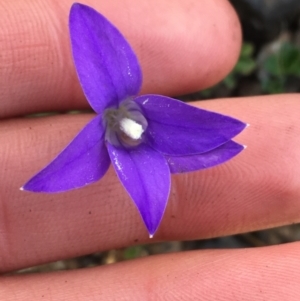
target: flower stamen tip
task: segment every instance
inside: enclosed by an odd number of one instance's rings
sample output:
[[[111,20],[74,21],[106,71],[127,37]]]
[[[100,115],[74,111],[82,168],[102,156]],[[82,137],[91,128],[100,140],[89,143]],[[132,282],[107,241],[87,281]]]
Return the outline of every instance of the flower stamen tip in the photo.
[[[24,187],[20,187],[20,191],[24,191]]]
[[[120,128],[126,135],[132,139],[136,140],[140,139],[144,131],[142,126],[138,123],[131,119],[127,118],[123,118],[120,122]]]
[[[152,239],[154,235],[153,234],[149,234],[149,238]]]
[[[246,149],[247,147],[247,145],[243,145],[243,148]]]

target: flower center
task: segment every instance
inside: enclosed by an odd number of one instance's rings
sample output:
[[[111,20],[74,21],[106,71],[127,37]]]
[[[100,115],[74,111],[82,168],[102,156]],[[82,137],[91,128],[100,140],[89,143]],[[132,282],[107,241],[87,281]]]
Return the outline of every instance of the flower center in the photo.
[[[139,105],[132,100],[127,100],[122,102],[118,109],[110,108],[106,109],[104,113],[103,118],[106,128],[105,139],[110,143],[115,146],[119,146],[121,145],[127,147],[137,146],[141,143],[143,138],[143,134],[146,129],[148,124],[146,119],[143,115],[139,106]]]

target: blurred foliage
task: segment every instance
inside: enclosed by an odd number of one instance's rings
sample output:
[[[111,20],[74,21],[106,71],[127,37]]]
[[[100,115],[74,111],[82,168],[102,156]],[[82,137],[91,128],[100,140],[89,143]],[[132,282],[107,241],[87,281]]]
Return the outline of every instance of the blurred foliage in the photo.
[[[286,85],[288,81],[291,77],[295,77],[300,79],[300,49],[296,46],[290,43],[283,43],[277,52],[273,53],[269,56],[263,61],[262,70],[262,74],[260,77],[262,88],[264,92],[270,94],[277,93],[281,93],[286,91]]]
[[[127,260],[141,257],[143,254],[144,250],[142,246],[140,244],[139,246],[135,246],[129,247],[124,250],[123,255],[124,259]]]
[[[300,91],[300,64],[300,48],[290,42],[285,42],[275,46],[270,45],[261,52],[263,55],[255,55],[255,50],[252,44],[244,42],[241,51],[239,59],[231,73],[220,83],[213,87],[200,92],[202,98],[220,97],[220,93],[218,91],[222,92],[227,91],[226,96],[235,96],[235,90],[244,78],[251,78],[251,82],[256,82],[260,87],[260,94],[271,94],[287,92],[295,92]]]
[[[40,113],[29,114],[24,117],[26,118],[34,118],[47,117],[57,115],[61,113],[58,112],[42,112]]]

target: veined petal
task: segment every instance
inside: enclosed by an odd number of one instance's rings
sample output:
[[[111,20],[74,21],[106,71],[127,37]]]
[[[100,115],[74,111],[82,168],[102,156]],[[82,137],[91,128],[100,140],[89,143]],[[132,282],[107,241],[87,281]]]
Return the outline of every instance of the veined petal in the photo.
[[[158,95],[143,95],[135,99],[142,109],[148,122],[148,127],[145,133],[145,137],[150,145],[155,149],[164,154],[172,156],[181,156],[204,153],[216,148],[230,140],[245,128],[246,124],[236,119],[220,114],[193,107],[182,102],[171,98]]]
[[[108,144],[108,151],[113,165],[121,182],[133,200],[138,209],[151,237],[153,236],[159,225],[166,207],[170,189],[170,174],[169,167],[164,157],[159,153],[155,151],[150,147],[144,144],[138,146],[133,148],[118,148]]]
[[[26,183],[23,188],[24,190],[36,192],[61,192],[85,186],[99,180],[106,172],[110,164],[110,160],[108,154],[104,141],[104,128],[100,116],[97,116],[83,128],[70,144],[47,166]]]
[[[142,81],[142,73],[136,56],[129,44],[115,26],[110,23],[105,17],[93,9],[85,5],[74,3],[70,11],[69,24],[73,56],[77,72],[81,85],[88,100],[91,106],[97,113],[101,113],[105,108],[118,105],[119,101],[123,100],[138,93],[140,89]]]
[[[209,168],[225,162],[232,158],[241,152],[245,147],[233,141],[230,141],[206,153],[199,154],[186,156],[165,156],[169,165],[171,173],[178,173],[189,172]]]

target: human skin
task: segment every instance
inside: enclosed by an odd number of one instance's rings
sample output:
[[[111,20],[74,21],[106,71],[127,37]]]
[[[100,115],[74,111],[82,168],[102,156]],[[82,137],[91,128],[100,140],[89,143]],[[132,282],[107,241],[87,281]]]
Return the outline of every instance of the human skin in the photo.
[[[70,50],[67,20],[72,1],[18,0],[0,0],[0,196],[0,272],[4,274],[0,279],[0,300],[59,300],[267,300],[299,300],[300,243],[294,243],[263,248],[231,250],[205,250],[156,256],[97,268],[46,274],[9,276],[5,273],[29,266],[104,250],[158,241],[209,238],[300,222],[300,108],[299,95],[284,95],[195,102],[191,105],[230,115],[252,125],[235,139],[249,147],[229,162],[208,170],[173,176],[170,198],[162,223],[154,238],[150,242],[145,228],[134,206],[111,168],[101,181],[79,190],[58,194],[36,194],[19,191],[21,186],[56,155],[94,115],[58,115],[44,118],[24,119],[25,114],[47,111],[62,111],[89,108],[76,77]],[[218,82],[230,71],[237,59],[241,42],[240,25],[234,12],[226,0],[179,1],[155,0],[122,0],[112,1],[84,1],[101,12],[119,28],[132,45],[140,60],[144,76],[143,93],[177,95],[205,88]]]

